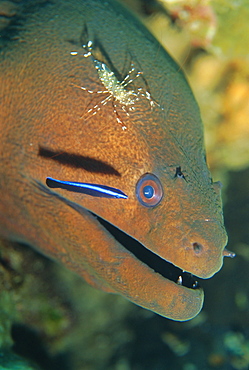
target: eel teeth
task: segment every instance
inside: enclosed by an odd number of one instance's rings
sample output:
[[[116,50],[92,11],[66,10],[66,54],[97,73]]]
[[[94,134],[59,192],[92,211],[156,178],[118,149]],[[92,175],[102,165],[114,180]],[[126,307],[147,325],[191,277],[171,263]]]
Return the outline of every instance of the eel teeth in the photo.
[[[176,282],[178,285],[182,285],[182,276],[180,275],[177,280]]]

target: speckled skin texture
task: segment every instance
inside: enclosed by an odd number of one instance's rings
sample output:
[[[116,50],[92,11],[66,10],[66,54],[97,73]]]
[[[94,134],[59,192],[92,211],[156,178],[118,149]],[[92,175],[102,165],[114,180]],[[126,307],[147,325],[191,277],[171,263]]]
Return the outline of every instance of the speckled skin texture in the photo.
[[[209,278],[221,268],[227,238],[223,223],[219,183],[214,185],[206,165],[203,141],[203,131],[198,106],[180,69],[152,36],[133,18],[124,10],[111,1],[86,0],[69,3],[61,1],[56,4],[49,4],[30,15],[17,39],[1,52],[0,76],[1,80],[0,93],[1,160],[0,175],[0,231],[4,238],[29,244],[62,263],[85,278],[90,283],[106,291],[119,293],[141,306],[175,320],[186,320],[192,318],[200,311],[203,301],[203,293],[201,289],[194,290],[178,285],[156,273],[124,248],[98,221],[92,213],[106,220],[140,242],[148,249],[184,270],[203,278]],[[144,74],[133,82],[132,87],[147,90],[158,104],[151,109],[149,100],[140,96],[129,116],[116,104],[127,129],[123,130],[117,119],[112,102],[101,106],[101,94],[92,94],[77,87],[83,86],[94,91],[104,90],[90,57],[84,58],[81,44],[84,37],[99,43],[120,76],[126,76],[131,63]],[[128,200],[100,199],[56,189],[46,190],[45,180],[47,176],[65,180],[104,184],[120,189],[128,195]],[[158,206],[150,208],[141,205],[136,196],[136,184],[144,173],[153,173],[159,178],[163,187],[164,197]],[[70,153],[104,162],[116,171],[69,166],[40,155],[42,148],[59,153]],[[86,111],[98,103],[101,109],[94,116]],[[175,177],[176,169],[180,165],[186,179]],[[202,246],[198,251],[193,246],[195,242]],[[71,51],[77,51],[78,55],[71,55]]]

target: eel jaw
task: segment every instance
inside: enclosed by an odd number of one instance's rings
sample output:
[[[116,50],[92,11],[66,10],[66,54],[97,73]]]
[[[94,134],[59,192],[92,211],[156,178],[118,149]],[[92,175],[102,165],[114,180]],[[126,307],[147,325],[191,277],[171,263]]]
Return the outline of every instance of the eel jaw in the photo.
[[[98,239],[106,233],[107,239],[102,247],[105,254],[107,250],[109,262],[103,269],[103,263],[108,262],[100,257],[94,254],[94,259],[90,269],[87,268],[87,264],[81,263],[80,257],[78,263],[69,256],[61,260],[67,267],[80,275],[89,283],[97,288],[122,295],[134,303],[140,306],[150,310],[164,317],[179,321],[184,321],[189,320],[196,316],[202,308],[204,297],[203,291],[196,282],[192,275],[183,271],[150,251],[139,242],[93,212],[79,204],[66,198],[59,193],[52,191],[35,179],[33,183],[39,190],[47,194],[52,200],[52,207],[55,208],[54,199],[56,198],[61,202],[74,209],[79,216],[75,218],[76,224],[81,225],[81,218],[86,216],[86,223],[96,231],[96,235],[92,236]],[[79,254],[82,258],[82,253],[77,249],[76,257]],[[133,279],[127,278],[127,272]],[[108,252],[108,246],[111,242],[111,247]],[[154,265],[155,259],[160,262]],[[120,248],[116,250],[116,244]]]
[[[186,288],[191,289],[201,289],[199,282],[198,283],[197,278],[190,273],[185,271],[164,259],[159,256],[148,249],[144,246],[138,241],[121,230],[114,225],[88,210],[92,215],[105,229],[109,233],[116,239],[118,243],[122,245],[125,249],[131,253],[140,261],[146,265],[155,272],[160,274],[163,277],[178,285],[181,285]]]
[[[47,194],[55,196],[81,214],[81,209],[87,212],[104,228],[107,233],[112,235],[116,241],[135,257],[136,259],[144,264],[154,272],[160,274],[163,278],[167,279],[171,282],[188,289],[195,290],[202,290],[195,276],[190,273],[185,271],[157,255],[147,248],[137,240],[130,236],[114,225],[88,209],[78,204],[73,202],[56,192],[51,191],[47,186],[45,186],[40,182],[36,180],[33,180],[34,185]]]
[[[163,259],[146,248],[141,243],[107,221],[88,210],[88,211],[95,220],[96,226],[99,225],[103,232],[108,235],[112,246],[108,253],[111,264],[107,264],[105,270],[105,277],[101,272],[100,282],[102,285],[102,278],[106,282],[110,289],[105,291],[120,294],[134,303],[142,307],[169,319],[179,321],[185,321],[194,318],[202,309],[204,298],[203,290],[196,281],[195,277]]]

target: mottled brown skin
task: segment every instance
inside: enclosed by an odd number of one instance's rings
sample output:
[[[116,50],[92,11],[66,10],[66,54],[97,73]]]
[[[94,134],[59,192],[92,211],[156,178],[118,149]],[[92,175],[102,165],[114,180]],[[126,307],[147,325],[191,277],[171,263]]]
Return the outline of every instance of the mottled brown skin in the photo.
[[[227,238],[223,223],[219,185],[212,182],[204,157],[203,133],[199,110],[186,81],[179,68],[150,34],[134,19],[111,1],[86,0],[70,2],[60,1],[56,5],[50,4],[29,16],[17,40],[11,42],[1,53],[0,78],[1,171],[0,176],[1,199],[0,204],[0,231],[3,237],[15,241],[25,242],[62,263],[92,284],[109,292],[120,293],[137,304],[174,320],[186,320],[195,316],[201,309],[203,302],[203,293],[201,289],[188,289],[166,279],[141,262],[112,236],[89,211],[108,221],[141,243],[150,250],[184,270],[203,278],[209,278],[221,268]],[[117,70],[126,74],[131,60],[143,74],[146,83],[139,77],[135,82],[136,86],[150,89],[152,96],[160,105],[151,110],[148,99],[140,97],[129,117],[119,110],[128,130],[123,130],[117,121],[111,101],[93,116],[86,111],[103,98],[75,87],[84,86],[92,90],[104,90],[90,58],[84,58],[80,42],[86,24],[89,39],[99,41]],[[108,185],[123,190],[128,196],[128,200],[96,198],[59,189],[46,190],[45,180],[48,175],[58,179]],[[39,155],[39,147],[62,153],[72,153],[103,161],[115,169],[114,173],[101,173],[68,166],[52,159]],[[164,196],[159,205],[153,208],[148,208],[140,204],[135,193],[137,181],[146,173],[153,173],[161,180]],[[182,169],[187,181],[174,177],[178,165]],[[195,250],[193,243],[202,244],[201,250]],[[79,51],[76,57],[69,53],[74,50]]]

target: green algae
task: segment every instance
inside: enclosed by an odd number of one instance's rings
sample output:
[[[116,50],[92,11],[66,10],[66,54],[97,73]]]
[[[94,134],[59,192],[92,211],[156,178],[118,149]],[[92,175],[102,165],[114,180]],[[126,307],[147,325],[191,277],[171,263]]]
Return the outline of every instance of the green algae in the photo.
[[[38,367],[35,367],[27,363],[27,361],[21,358],[13,353],[9,351],[5,351],[7,352],[0,352],[0,370],[38,370]]]
[[[218,0],[210,2],[212,5],[216,13],[218,21],[218,25],[216,34],[213,41],[213,49],[219,54],[225,55],[231,57],[249,57],[249,51],[248,47],[249,37],[249,21],[248,23],[249,15],[249,2],[246,0]]]
[[[9,292],[7,291],[2,290],[0,294],[0,348],[7,348],[11,346],[13,342],[10,334],[11,328],[12,323],[15,316],[15,309],[12,298]]]

